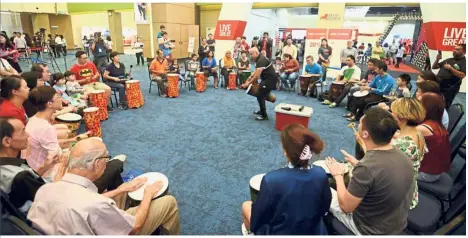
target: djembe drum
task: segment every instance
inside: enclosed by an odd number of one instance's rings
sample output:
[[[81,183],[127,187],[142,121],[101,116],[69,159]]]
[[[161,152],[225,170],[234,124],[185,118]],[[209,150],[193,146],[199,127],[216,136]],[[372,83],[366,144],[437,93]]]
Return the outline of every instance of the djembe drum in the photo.
[[[102,133],[100,123],[99,108],[97,107],[90,107],[83,110],[84,113],[84,117],[85,127],[87,131],[91,131],[91,135],[89,136],[96,137],[102,137]]]
[[[258,82],[254,80],[248,87],[246,91],[246,94],[256,97],[257,97],[257,95],[259,90],[260,84],[258,84]],[[274,103],[276,101],[276,97],[271,91],[266,100],[271,102]]]
[[[168,97],[174,98],[179,96],[179,89],[178,85],[179,79],[179,74],[169,74],[167,75],[168,87]]]
[[[302,75],[299,77],[300,87],[300,91],[301,95],[305,95],[307,93],[309,85],[311,82],[311,76],[309,75]]]
[[[67,114],[60,115],[55,118],[55,121],[58,123],[66,125],[71,132],[70,134],[69,132],[69,138],[73,138],[73,137],[77,136],[78,129],[79,129],[82,118],[79,114],[73,113],[65,113]]]
[[[237,80],[237,74],[235,72],[231,72],[229,75],[228,88],[230,90],[236,90],[237,88],[236,84]]]
[[[93,90],[90,94],[89,96],[91,104],[94,107],[98,107],[99,109],[99,117],[101,121],[103,120],[107,120],[108,118],[108,114],[107,109],[108,103],[106,98],[105,97],[105,91],[103,90]]]
[[[254,176],[250,179],[249,184],[250,191],[251,197],[251,201],[255,201],[257,199],[260,188],[261,182],[263,178],[266,174],[259,174]]]
[[[126,86],[126,97],[127,103],[129,108],[140,108],[144,103],[143,94],[142,94],[139,80],[128,80],[125,82]]]
[[[345,82],[333,82],[330,86],[330,90],[328,98],[329,101],[333,101],[337,99],[340,96],[343,91],[345,86]]]
[[[205,76],[204,72],[197,72],[196,75],[196,92],[202,92],[206,90],[206,85]]]

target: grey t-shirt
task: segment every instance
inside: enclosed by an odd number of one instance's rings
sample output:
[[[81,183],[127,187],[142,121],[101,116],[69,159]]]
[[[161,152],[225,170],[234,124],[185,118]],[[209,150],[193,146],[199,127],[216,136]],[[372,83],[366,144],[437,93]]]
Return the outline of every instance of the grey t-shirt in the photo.
[[[353,213],[353,218],[356,226],[361,233],[365,235],[380,235],[399,234],[407,225],[407,218],[412,196],[413,188],[413,169],[408,156],[398,149],[394,149],[384,151],[380,150],[372,150],[368,151],[363,159],[357,164],[353,170],[353,175],[348,187],[349,193],[358,198],[363,198],[361,202]]]

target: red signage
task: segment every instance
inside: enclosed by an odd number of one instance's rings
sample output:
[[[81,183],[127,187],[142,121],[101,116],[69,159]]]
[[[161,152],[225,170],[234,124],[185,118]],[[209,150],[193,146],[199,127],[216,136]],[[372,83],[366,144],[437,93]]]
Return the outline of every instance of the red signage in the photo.
[[[327,29],[319,29],[314,28],[310,29],[307,29],[306,35],[306,39],[318,39],[327,38]]]
[[[423,36],[427,42],[428,48],[434,50],[449,51],[453,51],[454,47],[458,44],[466,44],[466,22],[428,22],[423,24]]]
[[[214,36],[214,39],[219,40],[235,40],[237,37],[241,37],[244,33],[245,28],[247,23],[246,21],[230,20],[218,20]]]
[[[352,38],[352,34],[353,30],[351,29],[329,29],[328,34],[328,40],[351,40]]]

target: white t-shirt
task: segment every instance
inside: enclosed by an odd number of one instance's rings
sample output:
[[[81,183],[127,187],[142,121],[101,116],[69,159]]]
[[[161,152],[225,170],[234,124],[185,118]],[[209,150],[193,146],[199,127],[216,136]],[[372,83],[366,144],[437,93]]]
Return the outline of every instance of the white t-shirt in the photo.
[[[3,70],[10,72],[9,71],[11,70],[12,66],[10,65],[8,61],[2,58],[0,58],[0,69]]]
[[[107,41],[108,48],[111,50],[112,50],[113,44],[113,42],[111,41]]]
[[[134,48],[136,53],[140,53],[143,52],[143,48],[144,44],[141,42],[134,42],[134,44],[133,48]]]
[[[361,78],[361,69],[355,65],[350,69],[354,69],[352,76],[348,79],[355,80],[359,81]],[[346,64],[346,66],[342,67],[339,74],[337,74],[343,76],[345,75],[345,71],[349,69],[349,68]]]
[[[26,46],[27,48],[26,41],[22,38],[15,37],[14,39],[14,43],[17,49],[18,48],[26,48]]]
[[[404,48],[403,47],[399,49],[398,50],[396,56],[398,58],[402,58],[404,53]]]

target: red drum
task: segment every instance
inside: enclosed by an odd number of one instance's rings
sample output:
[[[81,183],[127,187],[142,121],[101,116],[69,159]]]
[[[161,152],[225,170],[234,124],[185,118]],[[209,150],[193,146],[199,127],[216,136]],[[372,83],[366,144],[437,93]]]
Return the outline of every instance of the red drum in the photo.
[[[100,123],[99,108],[97,107],[90,107],[83,110],[84,113],[84,117],[85,127],[87,131],[91,131],[91,137],[102,137],[102,133]]]
[[[237,78],[237,74],[235,72],[231,72],[229,75],[228,88],[230,90],[235,90],[237,89],[236,84]]]
[[[144,105],[144,101],[143,94],[142,94],[139,80],[128,80],[124,83],[126,83],[126,97],[127,103],[129,108],[139,108]]]
[[[196,92],[202,92],[206,90],[206,82],[204,72],[197,72],[196,75]]]
[[[168,97],[170,97],[174,98],[179,96],[179,89],[178,85],[179,81],[179,74],[169,74],[167,75],[168,85]]]
[[[108,102],[105,97],[105,91],[103,90],[94,90],[90,93],[89,97],[91,102],[91,105],[94,107],[98,107],[99,109],[99,117],[101,121],[103,120],[107,120],[108,118],[108,114],[107,110]]]

